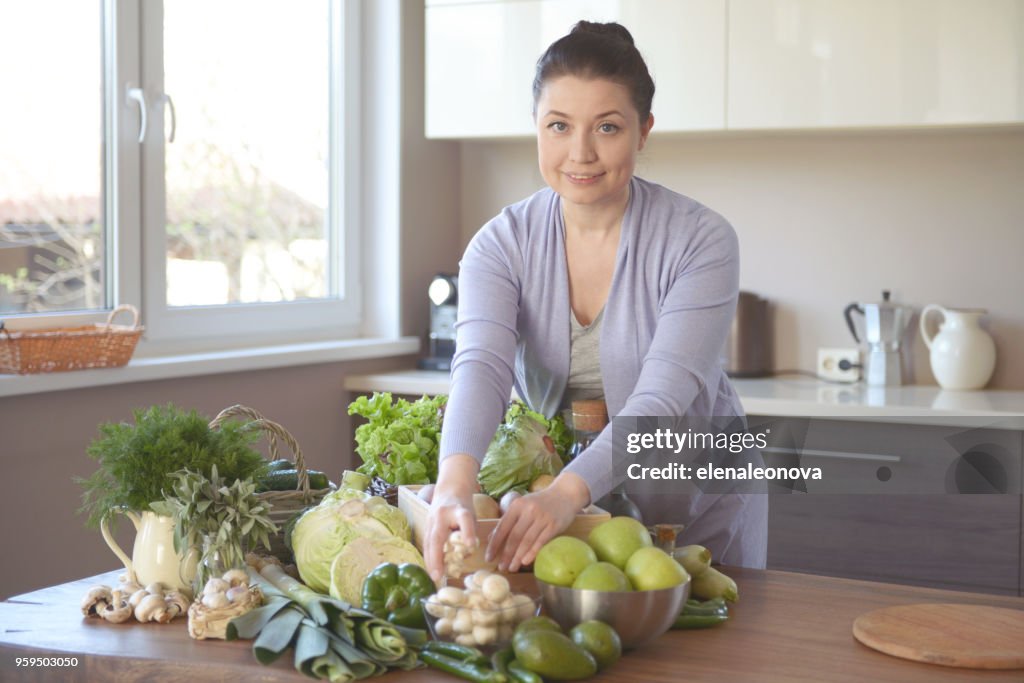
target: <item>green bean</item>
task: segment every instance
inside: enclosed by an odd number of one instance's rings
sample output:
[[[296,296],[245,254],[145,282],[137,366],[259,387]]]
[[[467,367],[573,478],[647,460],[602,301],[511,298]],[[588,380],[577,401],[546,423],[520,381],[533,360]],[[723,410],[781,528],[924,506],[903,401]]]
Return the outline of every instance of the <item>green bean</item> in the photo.
[[[460,645],[449,641],[436,641],[430,641],[424,646],[424,650],[433,652],[462,661],[469,662],[479,666],[490,666],[490,660],[478,649],[474,647]]]
[[[458,677],[477,683],[507,683],[508,679],[505,675],[486,667],[480,666],[467,661],[452,658],[431,650],[425,649],[420,654],[420,659],[428,665]]]

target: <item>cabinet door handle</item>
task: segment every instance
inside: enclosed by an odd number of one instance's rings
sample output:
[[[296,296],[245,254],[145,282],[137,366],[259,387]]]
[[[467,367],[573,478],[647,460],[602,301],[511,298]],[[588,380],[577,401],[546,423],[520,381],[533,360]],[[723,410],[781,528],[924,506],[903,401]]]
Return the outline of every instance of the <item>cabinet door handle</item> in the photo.
[[[775,453],[780,453],[820,457],[859,460],[878,462],[901,462],[901,456],[837,451],[831,451],[812,449],[800,449],[784,447],[767,447],[760,449],[762,452]]]

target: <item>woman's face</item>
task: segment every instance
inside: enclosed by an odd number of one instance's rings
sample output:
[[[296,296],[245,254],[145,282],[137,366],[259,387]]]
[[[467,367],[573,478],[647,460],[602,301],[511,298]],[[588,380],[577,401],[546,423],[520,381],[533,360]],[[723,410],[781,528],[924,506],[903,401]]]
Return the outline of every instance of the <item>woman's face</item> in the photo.
[[[604,79],[586,79],[568,75],[547,81],[537,103],[536,117],[539,165],[543,178],[566,202],[598,208],[603,205],[615,205],[626,202],[629,182],[633,174],[638,153],[643,147],[653,124],[653,116],[642,122],[625,86]]]

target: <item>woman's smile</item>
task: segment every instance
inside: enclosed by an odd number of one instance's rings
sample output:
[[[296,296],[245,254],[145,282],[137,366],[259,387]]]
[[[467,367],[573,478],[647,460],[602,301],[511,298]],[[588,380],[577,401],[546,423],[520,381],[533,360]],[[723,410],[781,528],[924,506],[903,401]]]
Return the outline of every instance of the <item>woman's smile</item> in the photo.
[[[605,175],[605,173],[589,174],[582,174],[566,173],[565,174],[573,184],[587,185],[595,183]]]

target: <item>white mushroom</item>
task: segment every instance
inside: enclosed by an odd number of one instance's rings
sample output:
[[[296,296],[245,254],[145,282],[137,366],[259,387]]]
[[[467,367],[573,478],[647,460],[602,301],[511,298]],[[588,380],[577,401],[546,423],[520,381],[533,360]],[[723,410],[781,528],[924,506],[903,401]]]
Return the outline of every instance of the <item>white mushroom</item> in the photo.
[[[131,618],[133,611],[128,602],[123,600],[117,600],[105,606],[100,612],[100,616],[110,623],[122,623]]]
[[[425,601],[425,608],[428,614],[431,616],[439,618],[443,618],[445,613],[446,607],[437,596],[433,596]]]
[[[227,582],[230,587],[236,587],[242,585],[248,585],[249,581],[249,575],[244,569],[231,569],[222,575],[222,580]]]
[[[498,634],[498,630],[496,626],[476,625],[472,631],[472,635],[477,644],[483,646],[488,645],[496,641]]]
[[[130,605],[133,609],[137,607],[141,601],[150,594],[143,588],[138,590],[130,596],[128,601]]]
[[[515,594],[513,598],[518,609],[518,621],[523,621],[533,616],[537,610],[537,604],[529,597],[522,594]]]
[[[508,580],[503,576],[499,574],[492,574],[483,579],[480,585],[483,596],[492,603],[500,603],[509,595],[510,587]]]
[[[226,594],[222,592],[216,592],[214,593],[204,594],[201,601],[204,606],[210,609],[217,609],[229,606],[230,602]]]
[[[240,585],[230,588],[225,594],[225,596],[228,601],[233,604],[244,605],[248,603],[251,597],[248,587],[245,585]]]
[[[447,605],[456,606],[462,605],[465,601],[466,593],[462,590],[456,587],[446,586],[438,590],[435,597],[437,601]]]
[[[444,562],[447,576],[458,577],[462,575],[462,571],[465,560],[476,548],[480,539],[476,539],[477,543],[472,547],[466,543],[462,535],[461,531],[457,530],[452,532],[444,545]]]
[[[177,590],[173,590],[165,594],[164,599],[166,604],[167,622],[177,617],[183,615],[187,612],[189,605],[189,601],[183,593]]]
[[[150,594],[155,594],[162,595],[165,591],[164,585],[159,582],[153,582],[146,586],[145,587],[146,592]]]
[[[113,598],[111,590],[108,586],[102,585],[97,585],[90,588],[81,603],[81,609],[84,616],[99,616],[100,611],[112,602]]]
[[[151,593],[141,600],[134,610],[134,615],[139,622],[157,621],[164,616],[167,610],[167,606],[162,594],[155,594]]]
[[[455,634],[467,634],[472,632],[473,626],[472,616],[469,609],[460,609],[456,614],[452,623],[452,629]]]
[[[496,611],[489,609],[473,609],[471,615],[474,626],[485,626],[492,627],[497,625],[498,621],[498,614]]]
[[[451,619],[441,618],[434,623],[434,629],[438,637],[445,638],[449,636],[453,633],[452,626],[453,623]]]
[[[231,584],[220,578],[210,578],[203,589],[203,596],[219,593],[225,593],[231,586]]]

